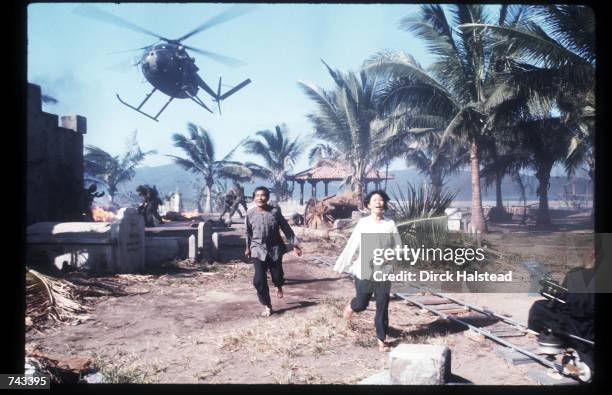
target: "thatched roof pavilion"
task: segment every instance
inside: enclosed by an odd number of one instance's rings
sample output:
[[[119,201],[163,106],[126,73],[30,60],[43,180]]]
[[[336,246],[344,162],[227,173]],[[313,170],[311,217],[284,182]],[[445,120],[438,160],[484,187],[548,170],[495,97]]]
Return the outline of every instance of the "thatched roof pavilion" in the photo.
[[[334,181],[340,182],[345,180],[351,173],[350,169],[347,165],[327,159],[321,159],[313,167],[292,175],[287,176],[287,181],[297,182],[300,186],[300,204],[303,204],[304,185],[307,181],[311,185],[312,191],[311,195],[316,199],[317,193],[317,182],[324,182],[324,188],[325,196],[328,196],[328,183]],[[384,172],[372,169],[367,175],[365,181],[365,192],[367,192],[369,182],[375,182],[376,189],[380,189],[380,181],[395,179],[392,175],[385,176]]]

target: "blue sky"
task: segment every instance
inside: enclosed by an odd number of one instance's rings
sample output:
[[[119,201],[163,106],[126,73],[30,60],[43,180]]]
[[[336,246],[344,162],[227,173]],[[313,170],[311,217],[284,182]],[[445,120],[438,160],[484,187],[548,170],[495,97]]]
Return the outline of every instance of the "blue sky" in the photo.
[[[306,80],[330,89],[333,84],[320,59],[341,70],[357,70],[365,58],[383,49],[402,49],[415,55],[424,66],[430,62],[423,45],[398,27],[399,19],[417,9],[415,5],[260,4],[254,11],[207,30],[186,40],[186,44],[241,59],[246,65],[232,68],[195,54],[200,74],[209,85],[216,86],[220,74],[226,84],[234,85],[248,77],[254,82],[223,102],[223,115],[210,114],[189,100],[175,100],[160,117],[159,124],[119,104],[115,96],[116,92],[129,103],[138,104],[151,89],[137,67],[126,66],[120,71],[114,66],[138,56],[140,52],[112,54],[113,52],[146,46],[154,42],[156,38],[81,16],[74,11],[78,4],[33,4],[28,7],[28,81],[42,85],[42,91],[60,100],[58,104],[45,106],[45,111],[60,114],[78,113],[87,117],[88,129],[84,143],[98,146],[114,154],[122,152],[130,132],[136,129],[143,150],[156,149],[159,154],[148,159],[143,164],[153,166],[172,162],[164,154],[181,154],[171,143],[171,133],[186,131],[185,124],[190,121],[207,128],[212,134],[219,155],[225,154],[241,140],[259,130],[272,128],[279,123],[286,123],[293,136],[306,136],[313,131],[304,116],[315,107],[298,86],[297,80]],[[225,4],[97,4],[96,7],[112,13],[163,36],[174,38],[179,37],[230,6]],[[164,95],[156,93],[143,109],[155,114],[165,101]],[[305,155],[296,167],[299,171],[308,165]],[[200,92],[206,103],[211,104],[207,96]],[[247,155],[239,154],[237,159],[246,159]]]
[[[45,111],[62,115],[76,113],[87,117],[88,129],[83,141],[116,155],[124,152],[126,140],[132,131],[137,130],[139,143],[144,150],[157,150],[158,154],[147,158],[142,165],[155,166],[173,162],[166,155],[181,155],[181,151],[172,146],[171,135],[176,132],[185,132],[188,121],[210,130],[216,146],[218,159],[244,139],[263,129],[273,129],[276,124],[286,123],[293,137],[300,136],[307,141],[312,129],[305,116],[315,108],[296,82],[302,80],[332,89],[333,82],[320,60],[324,59],[329,65],[343,71],[358,70],[364,59],[383,49],[402,50],[411,54],[425,67],[432,62],[422,42],[398,27],[401,18],[418,11],[418,5],[374,4],[257,4],[254,11],[204,31],[186,40],[185,44],[243,60],[245,65],[233,68],[194,54],[201,76],[210,86],[216,86],[219,76],[223,76],[223,82],[232,86],[250,77],[252,83],[223,102],[223,115],[211,114],[187,99],[173,101],[157,123],[119,104],[115,93],[136,106],[152,88],[138,68],[128,65],[131,59],[140,56],[140,51],[112,53],[151,45],[156,39],[147,35],[84,17],[74,12],[79,3],[50,4],[41,3],[28,6],[28,81],[41,85],[43,92],[59,100],[58,104],[43,106]],[[231,4],[98,4],[94,6],[166,37],[177,38],[231,6]],[[144,110],[154,115],[166,101],[166,96],[158,92],[145,105]],[[294,168],[299,171],[309,167],[304,154]],[[239,160],[258,160],[239,150],[235,158]],[[200,90],[200,96],[212,108],[216,110],[205,93]],[[402,160],[391,165],[395,169],[406,168]]]

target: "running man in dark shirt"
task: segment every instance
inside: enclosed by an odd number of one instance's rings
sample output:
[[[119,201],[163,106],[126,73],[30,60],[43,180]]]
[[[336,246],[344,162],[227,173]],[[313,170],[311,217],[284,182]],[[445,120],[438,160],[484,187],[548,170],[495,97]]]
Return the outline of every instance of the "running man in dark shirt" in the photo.
[[[297,256],[301,256],[302,252],[297,238],[282,214],[280,208],[268,205],[270,193],[266,187],[257,187],[253,194],[253,200],[256,206],[248,210],[245,218],[246,232],[246,244],[245,257],[253,259],[255,271],[253,283],[257,291],[258,298],[261,304],[265,306],[262,316],[268,316],[273,313],[267,280],[267,271],[270,270],[272,280],[277,289],[277,297],[282,298],[283,294],[284,275],[282,265],[282,255],[287,252],[287,247],[280,236],[280,229],[284,233]]]

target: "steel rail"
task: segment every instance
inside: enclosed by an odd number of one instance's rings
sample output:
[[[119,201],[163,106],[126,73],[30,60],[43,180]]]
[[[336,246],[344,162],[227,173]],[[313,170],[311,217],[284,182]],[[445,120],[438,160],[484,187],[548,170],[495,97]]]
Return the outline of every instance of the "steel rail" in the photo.
[[[487,331],[472,325],[449,314],[444,313],[410,298],[407,294],[401,293],[393,293],[402,299],[431,312],[441,317],[458,323],[476,332],[518,352],[531,358],[544,365],[553,369],[562,374],[564,369],[562,365],[558,363],[550,361],[535,354],[521,348]]]
[[[458,304],[462,305],[486,315],[497,318],[502,321],[514,326],[521,330],[537,335],[541,334],[527,327],[523,324],[502,315],[498,314],[491,310],[472,305],[449,296],[431,291],[426,288],[410,284],[413,287],[424,292],[427,292],[433,295],[450,300]],[[558,335],[569,337],[575,340],[594,346],[595,342],[578,336],[563,332],[557,332]]]
[[[430,290],[426,288],[411,284],[409,285],[423,292],[427,292],[433,295],[443,298],[447,299],[453,302],[467,307],[472,310],[477,311],[488,316],[494,317],[516,327],[521,330],[532,333],[536,335],[539,333],[527,327],[521,323],[504,316],[493,311],[488,309],[479,307],[456,299],[445,294],[441,294]]]

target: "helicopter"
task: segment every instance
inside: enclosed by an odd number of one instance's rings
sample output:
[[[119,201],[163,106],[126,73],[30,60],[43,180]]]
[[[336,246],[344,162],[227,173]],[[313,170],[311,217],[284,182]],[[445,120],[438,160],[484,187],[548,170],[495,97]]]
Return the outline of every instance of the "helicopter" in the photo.
[[[214,113],[197,95],[200,88],[206,92],[218,106],[219,114],[221,115],[221,101],[235,93],[250,83],[250,79],[245,80],[222,94],[222,80],[220,76],[216,92],[200,77],[194,58],[190,56],[187,50],[194,52],[226,65],[235,66],[244,64],[238,60],[209,51],[206,51],[183,44],[183,41],[209,28],[249,12],[254,9],[240,5],[229,8],[177,39],[169,39],[98,8],[83,3],[75,9],[75,13],[117,26],[156,37],[158,41],[148,46],[136,49],[143,51],[135,66],[140,65],[141,71],[145,78],[153,87],[138,106],[131,105],[125,101],[117,94],[116,95],[120,103],[155,121],[174,99],[190,99],[208,111]],[[157,90],[169,96],[168,100],[154,116],[140,109]]]

